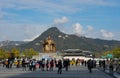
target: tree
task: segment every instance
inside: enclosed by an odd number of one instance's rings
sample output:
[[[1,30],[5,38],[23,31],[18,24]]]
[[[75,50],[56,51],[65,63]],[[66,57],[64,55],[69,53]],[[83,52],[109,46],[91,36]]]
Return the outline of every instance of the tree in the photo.
[[[29,57],[27,58],[32,58],[32,56],[40,54],[32,48],[28,49],[26,49],[22,52],[22,56]]]
[[[16,48],[12,48],[11,53],[12,57],[13,57],[16,58],[14,57],[18,58],[20,55],[20,50]]]
[[[0,59],[5,59],[6,52],[7,51],[1,48],[0,49]]]
[[[107,56],[107,54],[112,54],[112,52],[111,51],[107,51],[101,54],[104,56]]]
[[[116,47],[111,51],[115,58],[120,58],[120,47]]]
[[[5,56],[8,60],[8,58],[11,58],[11,52],[8,51],[8,53],[7,51]]]
[[[0,61],[2,59],[6,59],[11,58],[11,52],[7,51],[4,49],[0,48]]]
[[[116,47],[110,51],[105,52],[101,55],[106,56],[109,54],[112,54],[114,58],[120,58],[120,47]]]

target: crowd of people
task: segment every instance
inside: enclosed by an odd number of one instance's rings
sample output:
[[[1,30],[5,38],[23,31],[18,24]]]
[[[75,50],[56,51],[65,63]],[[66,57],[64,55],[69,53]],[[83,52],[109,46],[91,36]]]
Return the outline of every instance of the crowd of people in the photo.
[[[41,59],[43,60],[29,59],[24,59],[20,60],[20,59],[15,60],[7,59],[8,60],[4,60],[2,61],[3,67],[5,67],[9,69],[10,69],[14,66],[15,67],[16,65],[16,68],[22,68],[24,72],[25,71],[28,69],[30,71],[35,71],[37,67],[38,68],[42,70],[40,71],[46,71],[44,70],[49,71],[53,71],[53,70],[56,66],[58,69],[58,74],[61,74],[62,72],[62,68],[65,68],[66,71],[68,71],[68,66],[70,66],[70,62],[69,59],[59,60],[55,60],[51,59],[49,60]]]
[[[63,59],[59,60],[51,59],[47,60],[49,59],[45,60],[47,59],[38,60],[34,59],[25,59],[23,58],[22,60],[16,59],[18,60],[13,60],[9,59],[5,60],[2,61],[3,67],[5,67],[9,69],[13,67],[13,65],[17,67],[15,68],[22,68],[23,71],[28,71],[26,70],[33,71],[34,71],[38,68],[42,70],[40,71],[52,71],[55,69],[53,68],[58,68],[58,69],[57,73],[60,74],[62,73],[62,70],[64,67],[65,71],[68,71],[71,65],[75,65],[76,66],[80,65],[84,66],[83,65],[88,68],[89,72],[91,73],[93,68],[99,67],[99,68],[103,69],[104,72],[108,67],[111,74],[112,74],[115,68],[116,71],[120,71],[120,61],[116,63],[115,62],[114,60],[109,60],[111,61],[105,60],[99,60],[99,63],[97,64],[96,60],[92,59],[86,60],[81,60],[79,59],[75,60]]]
[[[99,63],[99,67],[102,69],[104,70],[102,71],[109,70],[110,74],[113,75],[114,71],[120,73],[120,60],[119,59],[115,60],[117,59],[108,59],[110,60],[106,59],[108,60],[100,60]]]

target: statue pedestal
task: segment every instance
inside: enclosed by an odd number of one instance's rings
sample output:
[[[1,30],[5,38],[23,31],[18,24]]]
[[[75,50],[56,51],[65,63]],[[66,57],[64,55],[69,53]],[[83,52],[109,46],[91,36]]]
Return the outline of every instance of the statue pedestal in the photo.
[[[62,56],[57,53],[39,53],[39,55],[37,56],[33,56],[33,59],[39,60],[43,59],[47,60],[48,59],[49,60],[54,59],[58,60],[56,59],[62,59]]]

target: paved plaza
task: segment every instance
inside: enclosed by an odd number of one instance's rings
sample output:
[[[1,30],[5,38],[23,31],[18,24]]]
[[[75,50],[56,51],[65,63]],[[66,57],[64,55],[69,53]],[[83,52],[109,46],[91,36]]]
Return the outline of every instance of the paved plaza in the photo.
[[[98,70],[99,69],[93,69],[93,72],[91,73],[90,74],[86,67],[82,66],[79,66],[75,67],[77,66],[73,66],[68,70],[70,71],[65,71],[65,70],[64,68],[62,74],[57,74],[57,68],[54,69],[54,71],[42,71],[39,69],[38,69],[35,71],[30,71],[26,70],[28,71],[23,71],[22,68],[17,69],[14,67],[11,69],[3,68],[1,65],[0,68],[0,78],[115,78],[113,77],[112,77],[107,74],[103,72]]]

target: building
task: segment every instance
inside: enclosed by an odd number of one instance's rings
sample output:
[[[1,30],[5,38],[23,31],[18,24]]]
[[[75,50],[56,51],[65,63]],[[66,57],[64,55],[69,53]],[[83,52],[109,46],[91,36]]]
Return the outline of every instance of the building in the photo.
[[[92,56],[94,56],[93,52],[80,50],[81,49],[66,49],[68,50],[64,50],[61,52],[61,56],[64,58],[69,58],[70,60],[74,58],[75,59],[80,59],[87,60],[91,58],[95,58]]]

